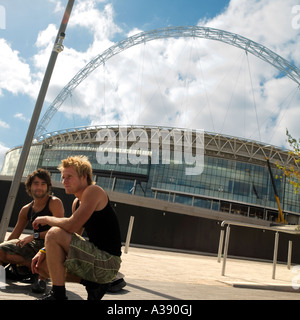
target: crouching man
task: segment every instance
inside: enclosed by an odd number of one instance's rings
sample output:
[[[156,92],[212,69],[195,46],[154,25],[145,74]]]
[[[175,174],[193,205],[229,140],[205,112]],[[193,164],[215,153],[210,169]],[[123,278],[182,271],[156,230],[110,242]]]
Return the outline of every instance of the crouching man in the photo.
[[[118,272],[121,262],[121,239],[119,225],[116,215],[104,190],[92,182],[92,167],[87,158],[82,156],[74,156],[63,160],[58,168],[61,172],[66,193],[75,195],[71,217],[59,218],[47,216],[36,218],[33,223],[33,227],[48,225],[52,226],[45,237],[45,250],[41,250],[32,260],[32,271],[45,277],[49,273],[52,283],[52,290],[41,299],[48,300],[66,300],[65,281],[75,281],[85,285],[88,295],[88,300],[100,300],[106,292],[109,284],[115,277]],[[89,240],[87,241],[79,235],[85,230]]]
[[[50,227],[46,223],[43,227],[36,225],[31,234],[19,239],[28,223],[32,224],[36,217],[41,216],[52,216],[58,219],[64,216],[64,208],[60,199],[50,195],[52,186],[50,174],[47,170],[41,169],[37,169],[27,177],[25,184],[27,194],[33,198],[33,201],[23,206],[19,213],[17,222],[12,232],[6,241],[0,244],[0,265],[5,264],[20,265],[30,268],[32,259],[36,254],[44,245],[44,239]],[[41,277],[35,277],[35,280],[32,286],[32,291],[38,293],[43,293],[46,289],[46,281]]]

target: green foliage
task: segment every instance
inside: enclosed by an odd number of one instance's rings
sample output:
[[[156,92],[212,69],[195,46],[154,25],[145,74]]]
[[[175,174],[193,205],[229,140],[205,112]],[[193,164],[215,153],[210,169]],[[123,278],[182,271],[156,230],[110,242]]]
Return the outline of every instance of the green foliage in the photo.
[[[286,129],[286,133],[288,140],[289,144],[292,149],[289,153],[293,158],[294,162],[294,164],[287,167],[277,164],[277,167],[282,170],[284,176],[286,177],[290,184],[294,186],[294,189],[297,194],[300,190],[300,168],[299,170],[298,165],[300,162],[300,139],[298,140],[292,137],[290,133]]]

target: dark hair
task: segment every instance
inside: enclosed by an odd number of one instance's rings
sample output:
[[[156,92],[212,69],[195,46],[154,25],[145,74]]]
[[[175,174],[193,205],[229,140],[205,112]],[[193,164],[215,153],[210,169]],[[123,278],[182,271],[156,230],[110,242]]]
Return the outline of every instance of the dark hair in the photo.
[[[37,169],[27,177],[25,184],[25,189],[28,195],[31,196],[31,186],[33,181],[35,177],[37,177],[43,180],[47,183],[47,190],[48,194],[50,194],[51,188],[52,186],[50,174],[47,170],[43,169]]]

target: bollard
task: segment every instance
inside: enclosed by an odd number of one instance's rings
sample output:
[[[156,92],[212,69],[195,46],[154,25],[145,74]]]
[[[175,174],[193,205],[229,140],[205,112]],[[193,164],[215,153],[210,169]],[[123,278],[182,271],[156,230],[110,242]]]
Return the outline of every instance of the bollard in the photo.
[[[132,231],[133,227],[134,220],[134,216],[131,216],[130,219],[127,235],[126,240],[125,248],[124,252],[127,254],[128,252],[131,236]]]
[[[289,240],[288,249],[288,257],[287,261],[288,259],[287,268],[289,269],[291,268],[291,264],[292,250],[292,242],[293,241]]]
[[[221,229],[219,242],[218,255],[218,261],[220,264],[221,260],[222,253],[224,238],[224,229]]]
[[[227,227],[225,239],[224,253],[223,260],[222,271],[221,275],[224,276],[225,276],[225,269],[227,258],[229,242],[230,234],[230,225],[227,226]]]
[[[273,257],[273,266],[272,279],[275,279],[276,266],[277,262],[278,244],[279,238],[279,234],[278,230],[275,234],[274,252]]]

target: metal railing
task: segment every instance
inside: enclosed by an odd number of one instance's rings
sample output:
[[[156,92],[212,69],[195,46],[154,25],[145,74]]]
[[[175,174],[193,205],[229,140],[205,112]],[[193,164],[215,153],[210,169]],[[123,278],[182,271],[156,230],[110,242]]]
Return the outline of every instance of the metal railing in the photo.
[[[218,252],[218,262],[221,262],[223,244],[224,242],[224,238],[225,236],[225,241],[223,255],[223,260],[221,276],[225,276],[225,271],[228,253],[229,242],[230,236],[230,229],[232,225],[242,227],[259,229],[272,231],[275,232],[273,260],[272,279],[275,279],[276,268],[277,262],[278,246],[279,240],[279,232],[284,233],[296,235],[300,235],[300,231],[296,230],[296,226],[273,226],[275,227],[250,224],[240,222],[230,221],[225,220],[221,224],[222,228],[227,225],[226,230],[226,235],[224,230],[226,229],[221,229],[220,236]],[[289,240],[288,250],[287,265],[288,269],[290,269],[291,265],[292,246],[292,242],[293,241]]]

